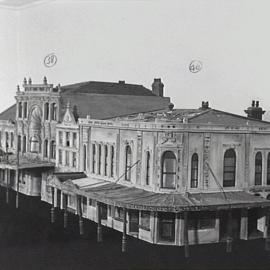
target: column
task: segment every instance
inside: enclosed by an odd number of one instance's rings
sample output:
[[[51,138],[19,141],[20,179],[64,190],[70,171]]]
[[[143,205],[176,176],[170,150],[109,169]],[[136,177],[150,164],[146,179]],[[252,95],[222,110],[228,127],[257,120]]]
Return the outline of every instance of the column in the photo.
[[[247,240],[248,240],[248,209],[244,208],[242,209],[241,210],[241,217],[240,234],[240,239]]]
[[[81,196],[79,195],[77,195],[77,210],[79,217],[79,231],[80,235],[83,235],[84,233],[83,221],[82,214],[82,203]]]
[[[98,201],[96,205],[97,217],[97,222],[98,220],[97,229],[97,242],[102,242],[102,232],[101,217],[101,209],[100,204]]]
[[[229,209],[228,212],[228,219],[227,228],[228,234],[226,242],[226,252],[230,253],[232,250],[233,235],[231,234],[233,233],[232,230],[232,209]]]
[[[185,254],[185,258],[188,258],[189,256],[189,247],[188,230],[188,212],[185,211],[183,214],[184,218],[184,220],[183,224],[184,222],[183,226],[184,224],[183,232],[184,248]]]
[[[111,164],[112,158],[111,160],[112,146],[110,145],[108,145],[107,151],[108,149],[107,159],[108,168],[107,166],[108,169],[107,170],[107,175],[110,177],[112,177],[111,172]]]
[[[270,250],[270,209],[268,208],[266,208],[265,213],[265,226],[264,230],[265,246],[265,250],[268,251]]]
[[[9,201],[9,193],[10,177],[10,170],[8,169],[4,169],[4,174],[6,185],[6,202],[8,205]]]
[[[62,195],[63,197],[63,201],[64,217],[64,228],[66,229],[68,225],[68,214],[67,207],[68,199],[68,195],[63,193]]]
[[[56,194],[54,187],[51,187],[52,200],[51,209],[51,223],[55,223],[55,218],[56,220],[55,213],[55,206],[54,208],[55,204],[55,192]]]
[[[126,252],[127,244],[126,233],[127,217],[127,213],[126,208],[123,208],[123,228],[122,243],[122,252]]]
[[[19,206],[19,170],[17,167],[16,172],[16,186],[17,184],[16,191],[16,208],[20,207]]]
[[[96,158],[95,162],[96,160],[95,165],[95,174],[98,174],[99,170],[99,154],[100,156],[99,149],[99,144],[95,144],[96,148]]]
[[[103,175],[104,177],[105,173],[105,145],[103,144],[101,144],[101,157],[100,162],[101,160],[100,165],[101,166],[100,171],[101,175]]]

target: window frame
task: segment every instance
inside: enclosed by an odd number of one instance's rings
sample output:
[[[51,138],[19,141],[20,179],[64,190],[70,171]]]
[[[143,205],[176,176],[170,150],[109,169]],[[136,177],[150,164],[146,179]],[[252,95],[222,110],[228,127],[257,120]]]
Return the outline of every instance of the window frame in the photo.
[[[223,159],[223,187],[227,188],[228,187],[235,187],[236,185],[236,179],[237,161],[236,153],[235,149],[231,148],[229,148],[224,152]],[[233,161],[233,165],[228,165],[229,159],[234,159]],[[234,177],[228,178],[226,178],[226,177],[231,174]],[[230,154],[234,154],[232,155],[230,157]]]
[[[161,188],[164,189],[168,189],[172,190],[176,189],[176,184],[177,166],[177,158],[173,150],[167,150],[163,152],[161,158]],[[172,163],[173,161],[174,173],[173,171],[171,172],[164,171],[164,168],[166,160],[173,160]],[[164,177],[168,175],[173,175],[173,186],[171,186],[165,185],[166,182]],[[167,155],[165,154],[172,155],[171,157],[164,157]]]

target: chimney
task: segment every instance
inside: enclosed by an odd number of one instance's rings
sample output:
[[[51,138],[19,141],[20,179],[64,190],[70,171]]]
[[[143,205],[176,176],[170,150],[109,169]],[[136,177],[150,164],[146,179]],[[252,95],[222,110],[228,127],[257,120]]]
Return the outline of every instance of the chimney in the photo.
[[[125,81],[123,80],[119,80],[119,82],[117,83],[121,84],[125,84]]]
[[[256,103],[253,99],[251,107],[248,107],[246,111],[245,109],[245,113],[246,113],[248,118],[252,118],[258,120],[262,120],[262,116],[265,112],[259,105],[259,101],[256,101]]]
[[[202,101],[202,104],[200,108],[198,109],[204,110],[211,109],[209,106],[209,102],[208,101],[204,102],[206,101]]]
[[[169,109],[169,111],[173,111],[174,105],[173,103],[169,103],[168,107]]]
[[[152,92],[156,95],[162,97],[163,97],[163,93],[164,85],[161,80],[160,78],[155,78],[153,83],[152,84]]]

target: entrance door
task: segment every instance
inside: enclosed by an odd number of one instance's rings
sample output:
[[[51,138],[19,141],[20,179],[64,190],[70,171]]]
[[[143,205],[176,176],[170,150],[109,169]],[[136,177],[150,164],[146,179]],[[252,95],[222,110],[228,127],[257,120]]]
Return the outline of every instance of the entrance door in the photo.
[[[135,210],[133,211],[129,211],[129,232],[134,233],[138,233],[139,231],[139,211],[135,211]]]

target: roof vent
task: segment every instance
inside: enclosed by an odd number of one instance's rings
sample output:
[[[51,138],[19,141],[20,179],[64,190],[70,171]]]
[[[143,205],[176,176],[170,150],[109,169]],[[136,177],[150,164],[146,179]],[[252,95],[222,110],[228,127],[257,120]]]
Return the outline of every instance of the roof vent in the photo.
[[[119,82],[117,83],[121,84],[125,84],[125,81],[123,80],[119,80]]]

